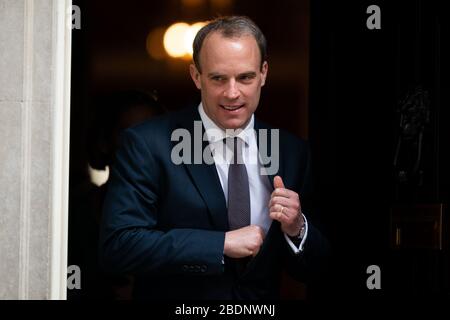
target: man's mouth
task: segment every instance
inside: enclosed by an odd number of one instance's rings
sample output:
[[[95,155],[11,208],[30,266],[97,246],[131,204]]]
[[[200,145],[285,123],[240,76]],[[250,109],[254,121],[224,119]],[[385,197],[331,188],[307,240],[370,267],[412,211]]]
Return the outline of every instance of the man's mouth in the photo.
[[[235,111],[243,107],[244,105],[245,104],[242,104],[238,105],[220,105],[222,108],[228,111]]]

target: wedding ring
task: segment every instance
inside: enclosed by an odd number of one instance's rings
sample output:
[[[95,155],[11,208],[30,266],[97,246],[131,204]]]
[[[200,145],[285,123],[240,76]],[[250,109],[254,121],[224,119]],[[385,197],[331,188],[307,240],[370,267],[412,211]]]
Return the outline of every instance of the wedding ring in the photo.
[[[283,211],[285,208],[286,207],[282,206],[281,212],[283,215]]]

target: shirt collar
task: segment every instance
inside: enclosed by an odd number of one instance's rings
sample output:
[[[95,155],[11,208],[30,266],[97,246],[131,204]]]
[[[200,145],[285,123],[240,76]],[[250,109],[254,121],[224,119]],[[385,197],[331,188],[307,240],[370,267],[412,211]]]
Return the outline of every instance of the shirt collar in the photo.
[[[204,110],[202,103],[200,103],[198,109],[199,113],[205,129],[207,137],[209,143],[214,143],[222,140],[229,137],[237,137],[241,139],[248,144],[250,143],[251,134],[253,134],[254,124],[254,116],[253,113],[250,120],[244,129],[230,130],[224,130],[215,124],[215,122],[208,116]]]

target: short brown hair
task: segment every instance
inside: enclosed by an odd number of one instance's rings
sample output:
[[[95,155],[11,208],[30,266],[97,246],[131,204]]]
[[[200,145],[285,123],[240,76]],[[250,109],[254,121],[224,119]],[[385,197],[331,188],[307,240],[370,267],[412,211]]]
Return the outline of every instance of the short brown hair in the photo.
[[[215,19],[209,22],[209,23],[199,30],[193,42],[193,59],[198,71],[201,73],[201,70],[199,57],[201,48],[206,37],[213,32],[219,32],[223,37],[230,38],[239,37],[245,35],[250,35],[254,37],[260,50],[261,58],[261,67],[262,69],[263,62],[267,60],[267,43],[264,35],[256,24],[249,18],[245,16],[223,16]]]

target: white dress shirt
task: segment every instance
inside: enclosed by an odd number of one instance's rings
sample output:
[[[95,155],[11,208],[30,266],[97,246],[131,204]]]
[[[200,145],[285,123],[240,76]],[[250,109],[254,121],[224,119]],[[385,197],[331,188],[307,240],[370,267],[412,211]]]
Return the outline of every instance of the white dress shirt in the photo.
[[[222,140],[228,137],[236,137],[244,140],[242,153],[244,162],[246,166],[249,181],[251,220],[251,224],[260,226],[266,234],[273,220],[269,217],[269,202],[273,188],[268,176],[260,174],[261,167],[258,150],[256,133],[254,129],[254,114],[251,118],[246,127],[242,130],[224,130],[219,127],[208,117],[203,108],[202,102],[198,108],[214,160],[215,164],[227,204],[228,202],[228,169],[232,156],[233,152]],[[286,234],[284,234],[286,240],[296,255],[303,250],[303,246],[307,236],[308,228],[306,217],[305,220],[305,232],[299,247],[296,247]]]

